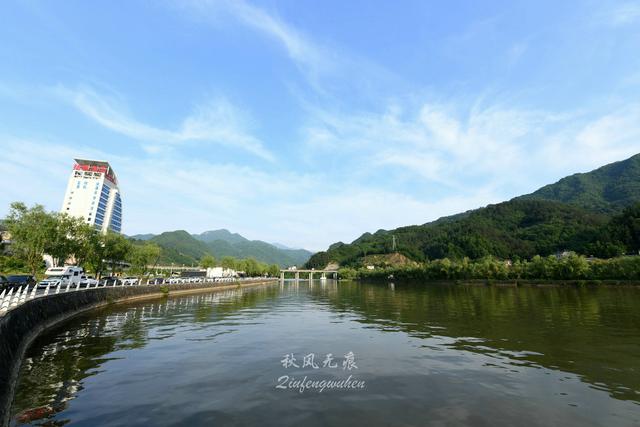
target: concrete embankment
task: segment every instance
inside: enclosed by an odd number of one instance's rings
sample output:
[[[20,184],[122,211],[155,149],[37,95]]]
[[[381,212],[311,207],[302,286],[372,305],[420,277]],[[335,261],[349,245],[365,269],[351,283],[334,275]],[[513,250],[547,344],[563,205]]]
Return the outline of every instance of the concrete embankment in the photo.
[[[167,295],[171,296],[192,293],[199,293],[276,283],[276,280],[258,280],[227,284],[182,284],[159,286],[155,285],[100,288],[51,295],[31,300],[11,310],[0,318],[0,426],[7,426],[10,420],[10,410],[20,365],[26,350],[36,337],[46,330],[82,312],[110,304],[145,299],[159,298]]]

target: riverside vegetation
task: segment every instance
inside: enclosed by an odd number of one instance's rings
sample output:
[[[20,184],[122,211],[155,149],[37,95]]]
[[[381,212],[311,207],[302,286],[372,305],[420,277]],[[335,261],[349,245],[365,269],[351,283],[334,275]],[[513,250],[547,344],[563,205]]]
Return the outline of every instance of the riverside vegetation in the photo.
[[[516,281],[555,280],[597,283],[603,280],[628,281],[640,279],[640,256],[620,257],[608,259],[590,259],[572,252],[562,257],[550,256],[545,257],[535,256],[530,260],[505,261],[490,256],[473,261],[466,257],[460,260],[441,259],[403,267],[395,267],[389,266],[370,270],[366,268],[340,268],[340,277],[344,279],[368,279],[431,280],[477,280]]]

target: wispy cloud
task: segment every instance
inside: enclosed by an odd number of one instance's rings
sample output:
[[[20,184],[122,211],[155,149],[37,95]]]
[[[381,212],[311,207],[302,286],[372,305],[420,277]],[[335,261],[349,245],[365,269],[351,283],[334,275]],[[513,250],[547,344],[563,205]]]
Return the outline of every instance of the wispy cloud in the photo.
[[[619,5],[612,10],[609,14],[610,23],[615,26],[622,26],[631,24],[640,21],[640,2],[628,2]]]
[[[470,111],[465,119],[458,116],[452,107],[435,104],[425,104],[416,111],[404,114],[392,108],[379,114],[365,113],[350,115],[321,111],[317,112],[314,122],[304,131],[310,137],[307,141],[308,149],[327,150],[343,153],[344,157],[353,156],[362,164],[393,167],[413,173],[417,177],[456,189],[463,187],[463,183],[471,175],[479,176],[487,172],[491,173],[492,167],[501,163],[510,164],[523,158],[521,140],[535,129],[536,123],[544,119],[540,113],[501,109],[497,107],[483,109],[477,108]],[[317,143],[320,134],[322,144]]]
[[[408,174],[431,188],[446,187],[459,193],[480,191],[489,188],[506,198],[556,179],[568,173],[583,171],[630,156],[640,151],[640,109],[636,106],[620,108],[606,114],[566,113],[560,114],[498,105],[485,107],[475,104],[467,109],[461,109],[460,105],[425,104],[410,113],[402,113],[402,109],[394,107],[380,113],[356,113],[351,115],[323,110],[314,111],[314,120],[302,131],[307,137],[305,147],[309,157],[330,153],[344,159],[345,167],[352,169],[374,169],[377,175],[380,167],[387,167],[387,177]]]
[[[228,2],[228,8],[242,23],[262,32],[276,40],[282,44],[291,58],[299,63],[315,67],[320,67],[325,65],[324,57],[328,52],[321,52],[321,48],[309,40],[292,27],[261,9],[242,1],[236,1],[232,2]]]
[[[569,164],[574,168],[573,172],[584,170],[629,157],[640,152],[640,105],[634,104],[615,109],[608,113],[585,120],[573,126],[568,126],[564,129],[559,129],[556,133],[552,134],[538,147],[533,152],[537,157],[537,163],[546,165],[546,167],[566,171]]]
[[[233,1],[211,0],[191,0],[177,3],[177,7],[185,11],[194,18],[215,27],[224,26],[230,21],[241,25],[262,35],[282,48],[301,73],[315,93],[324,97],[331,98],[334,103],[341,100],[336,95],[336,91],[358,91],[361,96],[371,96],[372,89],[379,92],[390,82],[399,87],[405,86],[405,82],[387,69],[353,52],[345,51],[343,46],[328,44],[326,40],[319,41],[280,18],[275,12],[266,10],[242,0]],[[352,79],[355,74],[358,79]]]
[[[330,57],[332,53],[311,40],[296,29],[274,15],[260,8],[241,0],[233,1],[207,0],[193,0],[186,2],[180,2],[179,6],[184,9],[188,9],[196,12],[199,18],[205,17],[211,24],[218,25],[221,21],[220,16],[230,17],[243,25],[261,33],[276,42],[284,48],[290,58],[297,64],[315,73],[331,67]]]
[[[515,66],[525,54],[528,48],[528,42],[517,42],[510,47],[507,52],[507,62],[509,67]]]
[[[185,118],[178,130],[170,130],[152,126],[137,120],[125,113],[126,109],[111,97],[97,93],[94,89],[87,87],[80,87],[76,89],[57,87],[54,92],[86,116],[102,126],[113,131],[145,143],[144,147],[149,151],[153,152],[185,142],[198,142],[211,143],[241,149],[268,161],[274,161],[274,155],[266,149],[260,140],[245,130],[248,126],[243,113],[226,100],[221,98],[197,107],[193,114]]]

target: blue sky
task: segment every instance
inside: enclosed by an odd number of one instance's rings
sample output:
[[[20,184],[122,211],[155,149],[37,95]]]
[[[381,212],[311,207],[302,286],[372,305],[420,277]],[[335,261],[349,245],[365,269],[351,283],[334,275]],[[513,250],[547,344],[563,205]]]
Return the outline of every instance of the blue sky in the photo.
[[[6,214],[9,202],[41,203],[53,211],[59,209],[74,156],[109,160],[120,178],[124,207],[124,232],[130,234],[185,229],[193,233],[224,227],[252,238],[319,250],[336,241],[351,241],[364,232],[424,222],[526,193],[571,173],[586,171],[640,152],[640,2],[570,1],[449,1],[245,1],[26,1],[5,1],[0,8],[0,130],[1,164],[0,215]]]

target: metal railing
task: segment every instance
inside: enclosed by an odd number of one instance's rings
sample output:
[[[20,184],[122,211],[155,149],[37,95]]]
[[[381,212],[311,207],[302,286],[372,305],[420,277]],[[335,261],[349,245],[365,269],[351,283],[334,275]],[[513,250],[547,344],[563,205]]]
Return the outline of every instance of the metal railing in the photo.
[[[159,284],[156,279],[150,278],[146,279],[136,278],[116,280],[111,284],[102,283],[98,282],[94,284],[79,282],[75,284],[59,282],[55,285],[47,284],[44,288],[44,292],[38,293],[38,289],[43,287],[37,284],[32,286],[28,285],[24,287],[5,289],[0,294],[0,316],[32,299],[46,297],[49,295],[100,288],[109,288],[133,286],[156,286],[168,284],[186,284],[209,283],[224,283],[241,282],[259,279],[265,279],[264,277],[244,278],[222,277],[224,278],[187,277],[163,279]]]

